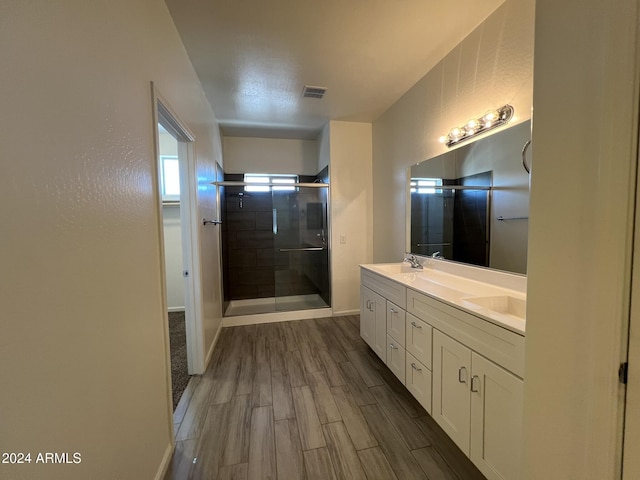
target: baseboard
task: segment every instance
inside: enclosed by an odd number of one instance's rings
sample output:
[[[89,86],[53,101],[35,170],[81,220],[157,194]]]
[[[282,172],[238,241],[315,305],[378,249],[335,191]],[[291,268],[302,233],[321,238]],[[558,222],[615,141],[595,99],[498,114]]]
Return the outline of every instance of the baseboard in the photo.
[[[335,311],[333,313],[333,317],[342,316],[356,315],[360,313],[360,310],[358,309],[354,310]]]
[[[175,447],[175,445],[172,441],[167,447],[167,448],[155,477],[155,480],[163,480],[171,463]]]
[[[228,317],[224,316],[222,326],[227,327],[257,324],[299,320],[317,318],[321,318],[334,316],[331,308],[322,308],[316,309],[286,312],[280,312]]]
[[[224,326],[224,324],[221,324],[221,325],[218,329],[216,334],[206,355],[205,360],[204,371],[206,371],[213,356],[214,351],[220,336],[222,329]]]
[[[183,312],[185,311],[185,307],[183,306],[181,307],[169,307],[168,306],[167,311],[171,313],[176,312]]]

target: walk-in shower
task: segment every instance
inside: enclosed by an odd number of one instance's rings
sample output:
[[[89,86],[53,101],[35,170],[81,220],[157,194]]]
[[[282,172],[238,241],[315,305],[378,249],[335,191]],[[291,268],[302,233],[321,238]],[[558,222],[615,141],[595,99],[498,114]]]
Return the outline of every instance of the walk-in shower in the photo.
[[[329,198],[328,183],[322,183],[321,176],[226,174],[224,181],[218,183],[222,223],[222,241],[224,304],[224,316],[232,316],[303,310],[330,307],[328,202]]]

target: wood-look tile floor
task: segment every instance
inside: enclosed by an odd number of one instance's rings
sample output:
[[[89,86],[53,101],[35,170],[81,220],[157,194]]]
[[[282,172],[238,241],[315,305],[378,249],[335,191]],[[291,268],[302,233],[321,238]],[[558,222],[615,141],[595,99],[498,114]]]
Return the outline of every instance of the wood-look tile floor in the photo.
[[[165,480],[256,480],[260,479],[355,480],[419,479],[438,480],[479,480],[484,478],[359,336],[359,316],[347,316],[226,328],[222,332],[210,366],[204,375],[192,379],[174,415],[176,431],[176,450]]]

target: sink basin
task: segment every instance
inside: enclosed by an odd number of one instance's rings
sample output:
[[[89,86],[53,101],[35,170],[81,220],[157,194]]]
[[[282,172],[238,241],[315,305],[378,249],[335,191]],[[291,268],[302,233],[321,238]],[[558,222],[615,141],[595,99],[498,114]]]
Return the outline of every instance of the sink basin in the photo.
[[[464,297],[468,297],[470,293],[463,292],[449,287],[437,282],[432,281],[420,275],[417,275],[408,282],[408,285],[428,294],[434,295],[448,301],[456,302],[460,300]]]
[[[502,314],[508,314],[523,319],[526,317],[526,300],[506,295],[500,295],[496,296],[474,297],[462,299],[465,303],[472,307],[474,306]]]
[[[407,263],[401,263],[379,264],[374,266],[375,269],[380,271],[386,274],[392,275],[406,273],[414,273],[419,272],[422,270],[413,268]]]

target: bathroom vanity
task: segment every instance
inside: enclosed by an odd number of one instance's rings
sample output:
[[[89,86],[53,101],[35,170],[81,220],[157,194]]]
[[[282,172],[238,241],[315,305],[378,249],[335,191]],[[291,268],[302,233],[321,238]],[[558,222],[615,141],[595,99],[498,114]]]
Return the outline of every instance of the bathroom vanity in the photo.
[[[360,328],[361,336],[444,430],[487,478],[511,480],[520,478],[522,408],[523,398],[526,291],[526,277],[444,261],[428,259],[423,269],[412,268],[406,263],[361,265],[361,307]]]

